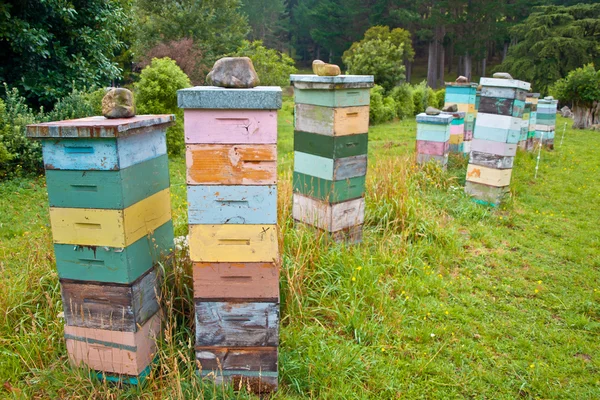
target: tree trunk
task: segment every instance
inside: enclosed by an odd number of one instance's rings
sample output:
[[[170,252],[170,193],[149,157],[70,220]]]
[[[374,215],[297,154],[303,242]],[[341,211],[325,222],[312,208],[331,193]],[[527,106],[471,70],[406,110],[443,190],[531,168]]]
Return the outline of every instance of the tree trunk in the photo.
[[[454,60],[453,61],[454,50],[454,46],[453,42],[451,42],[448,50],[448,62],[447,67],[448,73],[452,73],[452,69]]]
[[[481,67],[482,65],[481,77],[485,77],[486,73],[487,59],[487,57],[484,57],[482,61]]]
[[[502,60],[503,62],[506,58],[508,52],[509,44],[508,42],[504,42],[504,46],[503,51]]]
[[[437,74],[436,55],[436,43],[435,39],[429,42],[428,61],[427,81],[427,85],[431,87],[435,87]]]
[[[329,52],[329,56],[328,63],[333,63],[333,57],[334,55],[333,50],[330,50]]]
[[[438,54],[439,61],[438,66],[438,84],[436,88],[440,87],[444,87],[445,83],[445,51],[444,47],[442,43],[439,43]]]
[[[574,121],[572,127],[574,129],[586,129],[593,125],[594,120],[593,109],[589,107],[582,106],[575,103],[573,109],[574,117]]]
[[[410,83],[411,79],[412,71],[412,62],[408,61],[405,61],[405,73],[406,79],[405,77],[406,82]]]
[[[461,75],[463,70],[463,56],[459,56],[457,60],[457,75]]]
[[[471,56],[468,52],[466,52],[464,58],[464,76],[466,77],[471,81],[472,72],[471,69],[472,69]]]

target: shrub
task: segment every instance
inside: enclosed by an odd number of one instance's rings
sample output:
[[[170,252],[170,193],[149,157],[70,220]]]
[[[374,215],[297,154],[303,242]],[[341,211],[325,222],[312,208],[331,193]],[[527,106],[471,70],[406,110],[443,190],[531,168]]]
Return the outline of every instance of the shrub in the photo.
[[[165,43],[159,43],[141,56],[139,65],[143,68],[149,65],[154,58],[163,58],[167,57],[175,61],[177,64],[190,79],[191,83],[195,85],[204,85],[206,76],[210,70],[211,66],[207,64],[203,51],[196,46],[193,39],[188,38],[170,41]]]
[[[384,94],[384,87],[376,85],[370,90],[371,98],[369,119],[372,124],[377,124],[393,120],[396,115],[397,104],[391,96],[385,97]]]
[[[74,89],[73,89],[71,93],[65,97],[57,101],[52,110],[41,118],[45,121],[57,121],[87,117],[97,115],[101,115],[101,101],[106,90],[100,89],[90,92]]]
[[[407,83],[401,85],[396,87],[391,91],[390,95],[394,100],[396,104],[396,113],[399,119],[411,118],[415,115],[414,111],[415,107],[413,99],[413,89],[411,85]]]
[[[167,129],[167,146],[169,154],[174,155],[178,155],[182,154],[184,150],[183,117],[183,111],[177,107],[177,90],[191,86],[190,80],[184,72],[179,68],[175,62],[169,58],[166,57],[161,59],[153,59],[150,65],[143,69],[140,75],[140,80],[134,84],[136,95],[136,106],[138,114],[164,114],[169,113],[177,115],[175,124]]]
[[[597,72],[593,64],[589,64],[583,67],[570,71],[567,77],[559,80],[550,88],[550,92],[561,101],[572,103],[574,115],[573,129],[584,129],[596,124],[600,123],[600,68]]]
[[[6,94],[6,101],[0,101],[0,178],[10,178],[26,174],[37,173],[41,173],[43,169],[41,146],[39,142],[26,138],[26,125],[38,122],[42,119],[40,114],[34,113],[32,109],[27,106],[25,98],[20,95],[17,88],[9,89],[5,86]]]
[[[419,84],[413,87],[413,95],[414,111],[415,115],[424,112],[427,106],[427,102],[428,88],[425,81],[424,81]]]
[[[259,40],[251,42],[244,40],[239,48],[229,56],[240,57],[250,57],[260,80],[260,84],[266,86],[289,86],[289,75],[298,72],[294,64],[294,60],[287,55],[276,50],[267,48],[263,46],[263,42]]]
[[[437,98],[437,108],[442,109],[445,103],[445,88],[443,88],[436,91],[435,94]]]

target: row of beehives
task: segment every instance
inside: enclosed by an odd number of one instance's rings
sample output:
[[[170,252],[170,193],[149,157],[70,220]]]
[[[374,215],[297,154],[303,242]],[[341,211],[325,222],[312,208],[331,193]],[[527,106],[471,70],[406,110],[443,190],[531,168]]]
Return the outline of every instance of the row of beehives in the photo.
[[[476,84],[448,84],[446,90],[446,106],[458,103],[459,112],[431,115],[421,114],[417,116],[417,162],[424,163],[434,159],[445,167],[450,152],[469,153],[469,161],[465,189],[478,202],[496,205],[500,203],[508,191],[518,144],[524,149],[533,150],[536,143],[553,148],[557,101],[550,98],[538,101],[539,94],[527,94],[530,87],[529,83],[510,79],[482,78],[480,83],[481,91],[475,95]],[[467,116],[474,110],[474,129],[471,133],[463,123],[465,112]],[[458,127],[465,126],[462,135]]]

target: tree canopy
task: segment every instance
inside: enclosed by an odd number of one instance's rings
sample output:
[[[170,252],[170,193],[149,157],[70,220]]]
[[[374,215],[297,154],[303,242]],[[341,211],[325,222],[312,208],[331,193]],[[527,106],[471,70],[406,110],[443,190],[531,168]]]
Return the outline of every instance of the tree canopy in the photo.
[[[586,128],[594,124],[600,123],[600,70],[596,71],[593,64],[589,64],[583,67],[578,68],[570,72],[567,77],[559,80],[551,87],[550,92],[557,98],[564,102],[572,103],[575,116],[573,127],[581,129]]]
[[[517,43],[510,48],[506,59],[497,69],[509,72],[520,79],[531,82],[535,91],[547,93],[550,85],[559,79],[566,76],[568,72],[587,63],[594,62],[600,65],[600,4],[579,4],[570,7],[558,6],[549,6],[536,8],[523,23],[514,26],[511,30],[512,35]]]

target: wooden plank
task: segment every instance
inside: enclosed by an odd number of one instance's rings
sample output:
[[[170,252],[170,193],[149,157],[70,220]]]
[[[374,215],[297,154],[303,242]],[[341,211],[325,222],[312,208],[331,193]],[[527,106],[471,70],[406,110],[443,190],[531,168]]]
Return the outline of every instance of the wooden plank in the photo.
[[[441,166],[445,168],[447,164],[448,160],[448,153],[443,156],[434,155],[426,154],[417,154],[417,163],[420,164],[425,164],[429,162],[436,162],[440,164]]]
[[[243,186],[239,185],[189,185],[187,189],[188,209],[188,224],[277,224],[277,187],[273,185],[260,186],[256,185]]]
[[[525,103],[521,100],[508,98],[486,97],[482,97],[478,111],[482,113],[501,115],[516,117],[522,117],[524,110]]]
[[[306,104],[330,107],[344,107],[367,106],[370,104],[370,90],[357,88],[353,89],[344,89],[328,90],[314,89],[308,90],[296,88],[294,91],[294,100],[296,104]]]
[[[499,129],[514,130],[519,130],[521,125],[521,118],[514,117],[501,115],[491,114],[480,112],[479,111],[476,123],[476,127],[487,127]]]
[[[293,172],[293,191],[320,200],[325,200],[331,203],[336,203],[358,198],[363,197],[365,190],[365,176],[363,176],[337,181],[333,181],[319,178],[297,172]]]
[[[362,225],[364,222],[365,198],[361,198],[334,204],[304,196],[298,193],[293,193],[293,201],[292,214],[294,219],[329,232],[333,232],[352,227],[356,225]]]
[[[490,186],[501,187],[509,185],[512,171],[512,169],[496,169],[477,165],[469,164],[467,170],[466,180],[471,182],[480,183]]]
[[[193,267],[193,278],[194,298],[200,300],[209,300],[218,301],[238,299],[253,299],[263,301],[267,300],[279,303],[279,269],[277,263],[204,263],[194,262]]]
[[[447,82],[445,89],[445,93],[448,94],[455,94],[472,95],[476,95],[477,89],[477,84],[470,85],[464,85],[464,86],[449,84]]]
[[[272,185],[277,183],[277,152],[276,145],[228,145],[212,144],[202,145],[186,145],[187,183],[191,185],[205,184],[224,185]]]
[[[363,155],[367,154],[368,144],[368,134],[361,134],[341,136],[334,137],[323,135],[299,131],[294,131],[294,151],[301,152],[323,157],[335,159]]]
[[[450,140],[447,142],[451,145],[456,145],[461,144],[464,140],[464,134],[460,133],[462,134],[454,135],[450,135]]]
[[[488,78],[482,77],[479,84],[485,88],[486,86],[490,87],[494,87],[511,88],[514,90],[516,89],[524,91],[529,91],[531,87],[531,83],[513,79],[493,78]]]
[[[369,106],[349,107],[328,107],[305,104],[295,104],[295,130],[331,136],[340,136],[367,133],[369,126]]]
[[[450,93],[446,92],[445,97],[445,107],[446,105],[457,104],[475,104],[475,97],[476,97],[474,93],[470,94],[460,94]]]
[[[465,183],[465,192],[475,198],[479,200],[485,204],[495,205],[499,205],[503,201],[509,196],[509,186],[500,187],[490,186],[479,183],[467,181]]]
[[[45,168],[50,169],[79,170],[114,170],[123,169],[141,162],[166,154],[166,129],[140,134],[112,139],[105,138],[99,139],[42,139],[42,150]]]
[[[256,394],[265,394],[276,391],[278,387],[277,356],[277,348],[264,347],[242,348],[201,347],[196,347],[196,358],[200,366],[200,374],[203,378],[212,380],[217,385],[230,384],[236,390],[244,388]]]
[[[46,170],[46,180],[50,207],[90,208],[113,209],[123,209],[169,187],[169,177],[168,158],[166,154],[117,171],[82,171]]]
[[[475,129],[472,136],[476,139],[501,142],[502,143],[509,143],[514,144],[518,143],[520,135],[520,129],[509,130],[502,128],[496,128],[485,126],[480,126],[476,124]]]
[[[439,125],[427,124],[417,123],[417,134],[416,139],[426,141],[447,142],[450,138],[450,125]]]
[[[61,289],[65,319],[67,325],[72,326],[127,332],[135,332],[159,310],[158,297],[160,293],[160,281],[155,267],[130,285],[115,284],[61,280]]]
[[[472,151],[476,151],[485,153],[494,154],[505,156],[515,156],[516,154],[517,148],[516,144],[508,143],[504,143],[493,141],[477,139],[473,139],[471,146],[472,146]]]
[[[156,339],[161,335],[161,322],[160,313],[156,313],[136,332],[122,332],[100,329],[69,326],[65,326],[65,335],[67,351],[71,364],[75,366],[84,366],[91,369],[111,373],[137,376],[142,373],[151,363],[157,351]]]
[[[464,135],[465,125],[463,124],[459,124],[461,125],[451,125],[450,128],[450,134],[453,135]]]
[[[277,347],[279,336],[279,304],[275,302],[210,302],[195,300],[196,342],[196,346],[245,347]]]
[[[160,261],[165,261],[173,251],[173,225],[171,219],[157,229],[125,248],[119,248],[99,246],[85,246],[66,244],[55,244],[54,249],[58,274],[61,279],[129,284],[133,282]]]
[[[500,169],[507,169],[513,167],[514,160],[515,156],[504,156],[486,153],[475,151],[471,151],[469,162],[472,164],[491,168]]]
[[[277,144],[277,110],[246,110],[242,109],[236,110],[196,109],[184,109],[184,128],[186,144]]]
[[[189,243],[191,260],[197,262],[278,262],[279,256],[277,225],[238,225],[228,224],[226,225],[189,225]]]
[[[527,92],[523,90],[517,90],[513,88],[503,87],[483,87],[481,93],[481,100],[486,97],[496,98],[517,99],[525,102]]]
[[[367,155],[333,159],[295,151],[294,154],[294,170],[304,174],[334,181],[346,179],[365,175],[367,168]]]
[[[447,154],[449,150],[449,142],[440,142],[426,141],[416,140],[416,152],[422,154],[427,154],[434,155],[443,156]]]

